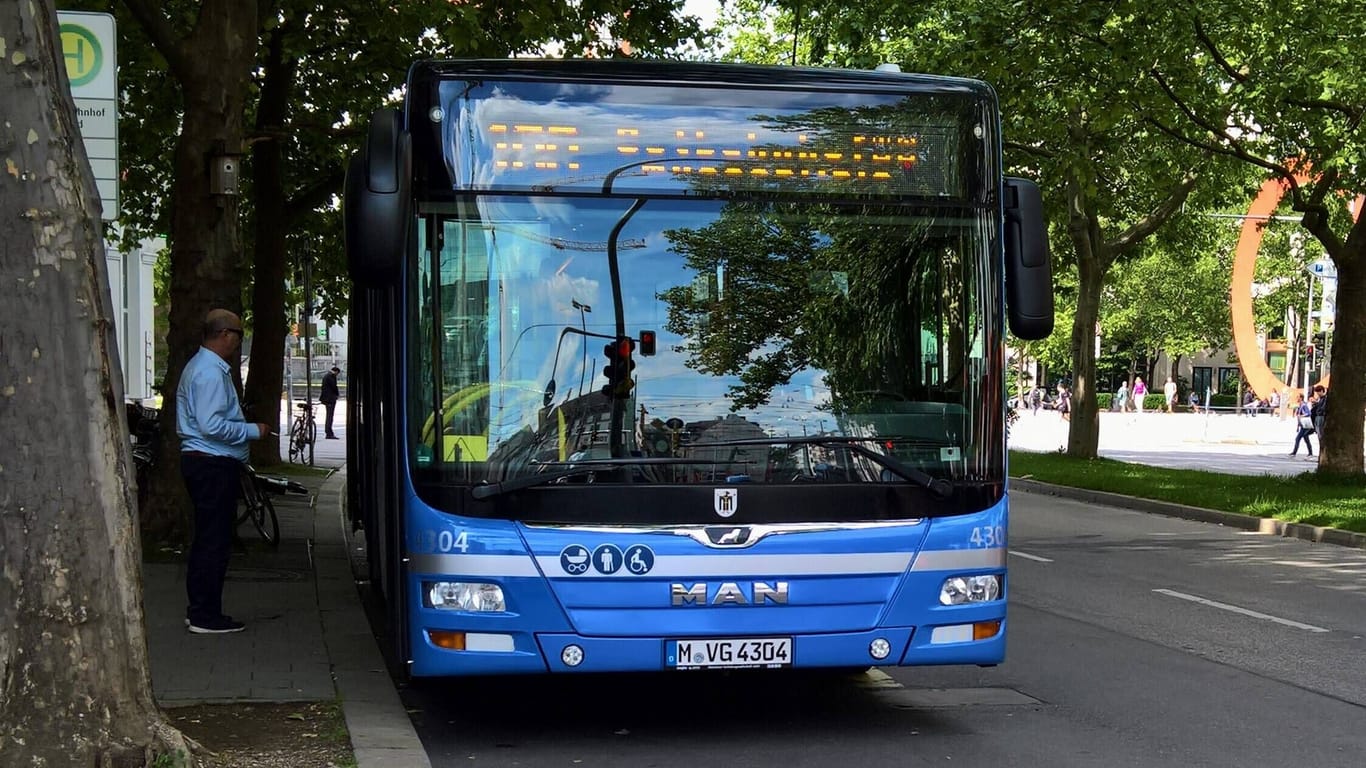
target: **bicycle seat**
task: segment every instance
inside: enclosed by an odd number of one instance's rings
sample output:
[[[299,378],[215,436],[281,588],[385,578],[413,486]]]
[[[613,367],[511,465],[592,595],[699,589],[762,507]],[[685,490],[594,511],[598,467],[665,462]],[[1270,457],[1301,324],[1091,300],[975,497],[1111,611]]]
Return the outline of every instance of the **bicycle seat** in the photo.
[[[304,402],[296,405],[297,408],[302,409],[307,409],[311,408],[312,404],[311,402]]]

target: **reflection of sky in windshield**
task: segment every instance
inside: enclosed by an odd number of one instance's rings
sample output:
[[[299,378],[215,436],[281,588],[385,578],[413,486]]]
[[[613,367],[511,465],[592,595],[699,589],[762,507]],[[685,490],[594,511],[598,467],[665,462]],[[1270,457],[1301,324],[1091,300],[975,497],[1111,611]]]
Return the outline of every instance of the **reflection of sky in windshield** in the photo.
[[[604,386],[605,339],[564,332],[573,328],[612,337],[617,333],[606,248],[606,238],[631,202],[622,200],[485,197],[479,200],[492,276],[487,289],[493,316],[488,340],[494,379],[511,385],[493,403],[503,432],[534,424],[546,383],[555,378],[555,404]],[[644,405],[650,418],[679,418],[687,422],[716,418],[729,412],[728,390],[739,383],[738,377],[706,375],[686,365],[682,337],[667,330],[667,305],[660,295],[670,288],[692,285],[697,274],[670,250],[664,229],[701,229],[716,220],[723,203],[653,200],[632,217],[617,239],[627,335],[637,338],[642,330],[656,330],[658,341],[655,357],[636,356],[637,407]],[[798,418],[830,400],[821,371],[799,370],[766,407],[742,413],[784,435],[784,428],[800,435],[803,423]],[[807,419],[814,432],[817,416]],[[574,308],[575,301],[592,311]]]

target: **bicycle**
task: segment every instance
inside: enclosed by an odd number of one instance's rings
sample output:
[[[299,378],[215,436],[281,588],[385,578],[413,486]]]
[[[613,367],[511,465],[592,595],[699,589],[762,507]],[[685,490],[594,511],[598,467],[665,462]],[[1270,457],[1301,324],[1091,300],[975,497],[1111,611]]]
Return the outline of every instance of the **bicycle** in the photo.
[[[265,542],[272,547],[279,547],[279,519],[269,495],[283,495],[289,493],[308,495],[308,489],[301,484],[283,477],[259,475],[250,464],[242,463],[239,499],[244,503],[234,523],[239,527],[249,520]]]
[[[297,405],[301,412],[295,416],[289,430],[289,461],[304,464],[312,464],[313,449],[316,438],[316,423],[313,413],[313,403],[308,400]]]
[[[268,479],[257,475],[252,465],[243,463],[241,475],[239,498],[243,503],[236,519],[235,527],[239,527],[249,520],[265,542],[272,547],[279,547],[279,522],[273,503],[267,495],[267,490],[271,490],[266,483]]]

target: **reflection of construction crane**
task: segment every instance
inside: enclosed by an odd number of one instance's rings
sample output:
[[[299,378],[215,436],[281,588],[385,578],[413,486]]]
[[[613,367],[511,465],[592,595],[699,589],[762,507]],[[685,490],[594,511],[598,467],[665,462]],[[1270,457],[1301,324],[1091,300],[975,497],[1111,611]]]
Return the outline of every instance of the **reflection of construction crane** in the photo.
[[[606,241],[580,241],[544,235],[538,233],[530,229],[504,224],[498,224],[494,230],[504,230],[529,240],[549,245],[560,250],[566,250],[590,252],[600,252],[608,250]],[[642,239],[619,239],[617,245],[619,250],[646,248],[646,241]]]

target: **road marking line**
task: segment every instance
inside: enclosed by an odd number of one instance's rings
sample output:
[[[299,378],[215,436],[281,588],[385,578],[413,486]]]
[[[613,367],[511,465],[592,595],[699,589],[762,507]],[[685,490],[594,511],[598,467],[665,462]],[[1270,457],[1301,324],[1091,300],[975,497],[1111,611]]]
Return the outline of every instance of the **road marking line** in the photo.
[[[1328,629],[1266,614],[1237,606],[1219,602],[1196,596],[1166,589],[1153,589],[1154,592],[1200,604],[1236,613],[1255,618],[1266,620],[1292,627],[1318,633],[1328,633]]]
[[[1010,555],[1021,557],[1038,562],[1047,563],[1055,562],[1051,559],[1027,553],[1012,549],[1008,551]]]

